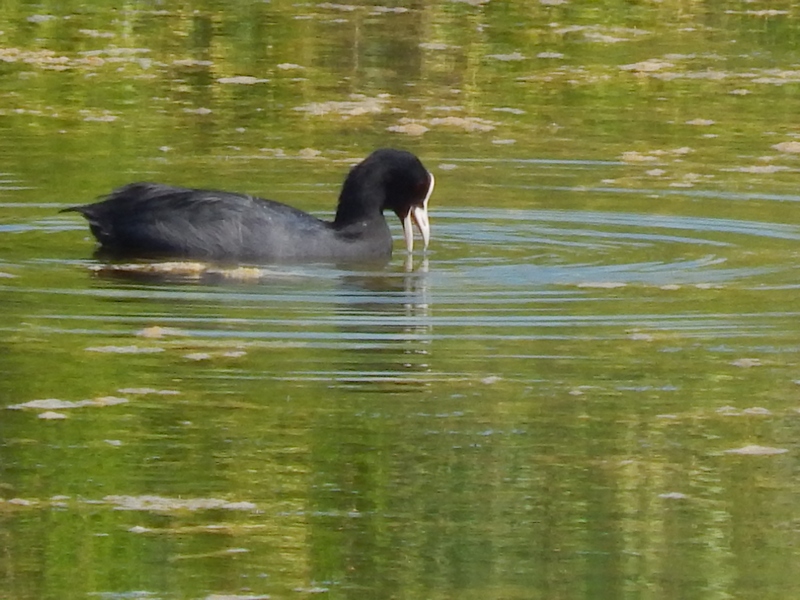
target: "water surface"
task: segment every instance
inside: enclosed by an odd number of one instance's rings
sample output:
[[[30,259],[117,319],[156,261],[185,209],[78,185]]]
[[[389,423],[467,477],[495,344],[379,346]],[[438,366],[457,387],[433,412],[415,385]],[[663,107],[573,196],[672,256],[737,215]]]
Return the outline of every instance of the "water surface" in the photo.
[[[0,515],[0,598],[788,598],[798,594],[797,559],[798,293],[798,111],[795,3],[677,3],[499,2],[295,3],[274,1],[228,5],[209,2],[156,7],[150,3],[6,3],[0,11]],[[254,192],[329,217],[346,169],[379,145],[415,151],[438,180],[431,206],[431,251],[404,257],[397,223],[396,255],[386,268],[310,265],[217,265],[109,264],[93,256],[93,241],[79,216],[57,212],[135,179]]]

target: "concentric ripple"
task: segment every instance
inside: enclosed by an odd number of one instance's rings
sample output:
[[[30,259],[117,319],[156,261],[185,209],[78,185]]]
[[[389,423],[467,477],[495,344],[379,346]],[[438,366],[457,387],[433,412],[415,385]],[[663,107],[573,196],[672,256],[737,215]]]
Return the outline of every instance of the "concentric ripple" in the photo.
[[[783,262],[753,262],[753,248],[766,251],[784,242],[800,240],[800,228],[787,225],[729,219],[642,215],[615,212],[547,210],[513,211],[479,209],[438,214],[437,242],[446,248],[447,258],[435,261],[442,268],[468,274],[475,285],[495,288],[558,285],[627,284],[667,285],[744,283],[756,277],[794,272],[794,266]]]
[[[398,255],[389,267],[368,270],[316,265],[223,267],[193,263],[138,264],[109,268],[91,258],[77,256],[73,237],[80,224],[69,217],[40,216],[0,228],[0,243],[18,248],[2,265],[4,293],[17,317],[5,320],[5,330],[63,342],[67,347],[126,361],[139,352],[143,361],[162,355],[180,363],[209,359],[211,367],[194,374],[226,389],[264,378],[307,382],[333,380],[359,386],[381,382],[393,389],[464,379],[494,358],[581,362],[604,346],[670,340],[668,352],[702,345],[719,351],[743,353],[754,345],[782,355],[798,350],[788,323],[798,318],[794,300],[798,278],[796,261],[787,260],[800,240],[800,227],[753,220],[594,210],[468,208],[433,212],[434,238],[430,254],[406,258]],[[30,249],[9,242],[29,237],[49,241],[62,240],[53,256],[35,256]]]

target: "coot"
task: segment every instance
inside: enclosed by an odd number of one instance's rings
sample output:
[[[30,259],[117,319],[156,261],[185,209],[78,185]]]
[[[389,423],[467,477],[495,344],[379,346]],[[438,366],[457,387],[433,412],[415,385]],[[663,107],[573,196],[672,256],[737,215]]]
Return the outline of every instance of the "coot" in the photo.
[[[383,210],[390,209],[401,219],[407,251],[412,251],[414,238],[412,222],[417,226],[427,249],[430,235],[427,204],[434,187],[434,178],[413,153],[394,149],[381,149],[375,151],[350,171],[342,187],[334,220],[329,222],[279,202],[231,192],[176,187],[153,183],[133,183],[115,190],[99,202],[65,209],[81,213],[88,221],[92,232],[104,251],[129,256],[167,257],[241,261],[372,261],[389,259],[392,251],[392,236],[383,215]]]

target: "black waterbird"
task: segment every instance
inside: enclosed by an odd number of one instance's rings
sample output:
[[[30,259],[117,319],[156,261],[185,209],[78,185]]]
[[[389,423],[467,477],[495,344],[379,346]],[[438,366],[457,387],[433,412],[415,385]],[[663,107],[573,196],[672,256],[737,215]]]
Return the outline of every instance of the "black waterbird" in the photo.
[[[390,209],[401,219],[407,251],[412,252],[414,239],[413,224],[417,226],[426,249],[431,235],[427,209],[435,178],[412,153],[393,149],[378,149],[351,169],[341,188],[334,221],[325,221],[285,204],[244,194],[212,190],[185,188],[153,183],[132,183],[115,190],[98,202],[64,209],[81,213],[88,221],[93,234],[105,252],[130,256],[185,258],[234,261],[298,262],[303,261],[361,262],[389,259],[392,251],[392,236],[382,212]]]

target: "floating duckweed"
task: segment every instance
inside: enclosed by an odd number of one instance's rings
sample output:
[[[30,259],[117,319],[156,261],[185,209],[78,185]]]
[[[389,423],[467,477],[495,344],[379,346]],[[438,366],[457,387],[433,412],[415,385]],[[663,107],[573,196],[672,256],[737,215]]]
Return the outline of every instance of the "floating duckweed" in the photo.
[[[259,78],[251,76],[233,76],[231,77],[224,77],[217,79],[217,82],[223,84],[253,85],[255,84],[269,82],[268,79]]]
[[[735,454],[739,455],[764,456],[788,453],[788,449],[764,446],[756,445],[748,445],[740,448],[731,449],[723,451],[726,454]]]
[[[791,153],[793,154],[800,153],[800,141],[786,141],[788,142],[783,142],[770,146],[774,149],[784,153]]]
[[[114,505],[117,510],[163,512],[209,510],[217,509],[239,511],[254,511],[257,507],[253,502],[239,501],[233,502],[215,498],[170,498],[153,495],[132,496],[128,495],[109,495],[102,498],[106,503]]]

